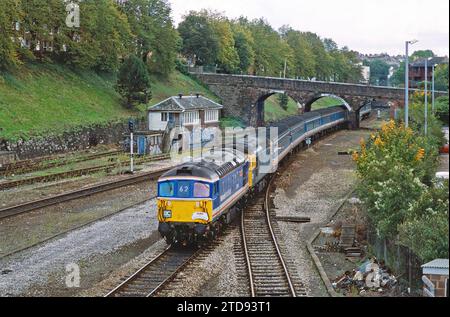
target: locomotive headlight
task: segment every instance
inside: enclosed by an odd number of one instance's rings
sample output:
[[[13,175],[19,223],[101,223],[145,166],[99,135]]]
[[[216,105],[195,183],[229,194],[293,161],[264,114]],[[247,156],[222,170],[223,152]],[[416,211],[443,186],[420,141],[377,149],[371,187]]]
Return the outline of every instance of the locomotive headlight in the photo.
[[[163,218],[168,219],[168,218],[172,218],[172,211],[170,210],[164,210],[163,213]]]

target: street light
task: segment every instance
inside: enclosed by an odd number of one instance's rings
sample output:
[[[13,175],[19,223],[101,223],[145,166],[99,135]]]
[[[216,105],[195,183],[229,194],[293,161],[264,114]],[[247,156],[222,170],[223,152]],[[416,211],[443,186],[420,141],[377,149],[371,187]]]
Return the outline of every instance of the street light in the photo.
[[[435,70],[438,65],[439,64],[433,64],[432,71],[432,111],[433,115],[435,111]]]
[[[429,135],[428,134],[428,61],[431,61],[432,59],[431,57],[425,59],[425,113],[425,121],[424,126],[425,136]]]
[[[410,43],[412,45],[418,42],[417,40],[413,40],[411,41],[406,41],[406,49],[405,70],[405,127],[409,127],[409,47]]]

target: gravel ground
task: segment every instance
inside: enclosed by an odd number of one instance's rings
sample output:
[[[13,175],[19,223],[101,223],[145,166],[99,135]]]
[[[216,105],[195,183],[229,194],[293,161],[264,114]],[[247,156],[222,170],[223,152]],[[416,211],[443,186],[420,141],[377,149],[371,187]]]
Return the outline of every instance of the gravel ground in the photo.
[[[237,278],[236,261],[234,251],[234,240],[239,239],[240,229],[235,226],[228,229],[228,233],[224,234],[217,246],[211,251],[205,251],[205,254],[200,256],[186,267],[183,271],[178,274],[175,279],[170,285],[170,289],[162,291],[158,296],[165,297],[231,297],[242,296],[242,290]]]
[[[4,256],[9,253],[38,243],[56,235],[78,227],[100,218],[116,213],[123,209],[150,198],[156,194],[156,182],[150,181],[98,194],[92,196],[45,208],[31,212],[4,219],[0,221],[0,256]],[[154,208],[151,212],[155,212]]]
[[[141,253],[159,239],[156,233],[157,227],[157,220],[155,216],[156,199],[133,208],[79,230],[73,231],[64,236],[40,246],[23,252],[12,257],[0,260],[0,269],[2,276],[0,283],[0,296],[58,296],[75,295],[84,290],[90,289],[97,283],[104,279],[113,269],[121,266]],[[65,286],[66,265],[76,263],[80,269],[81,283],[80,288],[72,289]]]
[[[311,217],[311,223],[302,224],[279,222],[279,226],[289,254],[294,260],[296,271],[304,283],[309,296],[317,297],[328,296],[322,281],[306,248],[306,242],[312,235],[317,228],[326,225],[333,213],[353,186],[356,180],[354,173],[354,164],[349,156],[338,156],[338,151],[345,151],[357,147],[361,138],[369,135],[369,131],[341,131],[322,140],[311,148],[293,156],[286,168],[280,169],[280,174],[275,183],[276,188],[274,200],[277,216],[288,216]]]

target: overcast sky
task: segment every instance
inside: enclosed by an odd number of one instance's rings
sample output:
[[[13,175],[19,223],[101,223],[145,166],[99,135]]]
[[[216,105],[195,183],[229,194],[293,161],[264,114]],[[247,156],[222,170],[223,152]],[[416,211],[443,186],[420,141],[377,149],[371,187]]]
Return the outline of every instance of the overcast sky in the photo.
[[[310,31],[318,34],[322,37],[331,38],[337,42],[339,46],[347,46],[362,53],[377,53],[386,52],[390,54],[404,54],[404,41],[415,38],[420,41],[411,50],[431,49],[438,55],[449,55],[449,0],[169,0],[172,4],[173,14],[176,23],[180,22],[184,14],[191,10],[210,9],[225,13],[227,17],[234,18],[243,15],[251,19],[265,17],[276,30],[284,24],[290,24],[293,28],[303,31]]]

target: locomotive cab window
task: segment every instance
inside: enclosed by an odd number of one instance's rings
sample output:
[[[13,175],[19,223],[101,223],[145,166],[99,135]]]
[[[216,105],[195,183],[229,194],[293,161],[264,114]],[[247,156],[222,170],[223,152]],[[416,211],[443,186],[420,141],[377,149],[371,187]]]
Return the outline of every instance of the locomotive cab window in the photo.
[[[175,186],[174,182],[166,182],[159,184],[159,196],[162,197],[173,197],[175,193]]]
[[[196,198],[206,198],[210,197],[210,185],[205,183],[196,182],[194,185],[193,192],[193,196]]]

